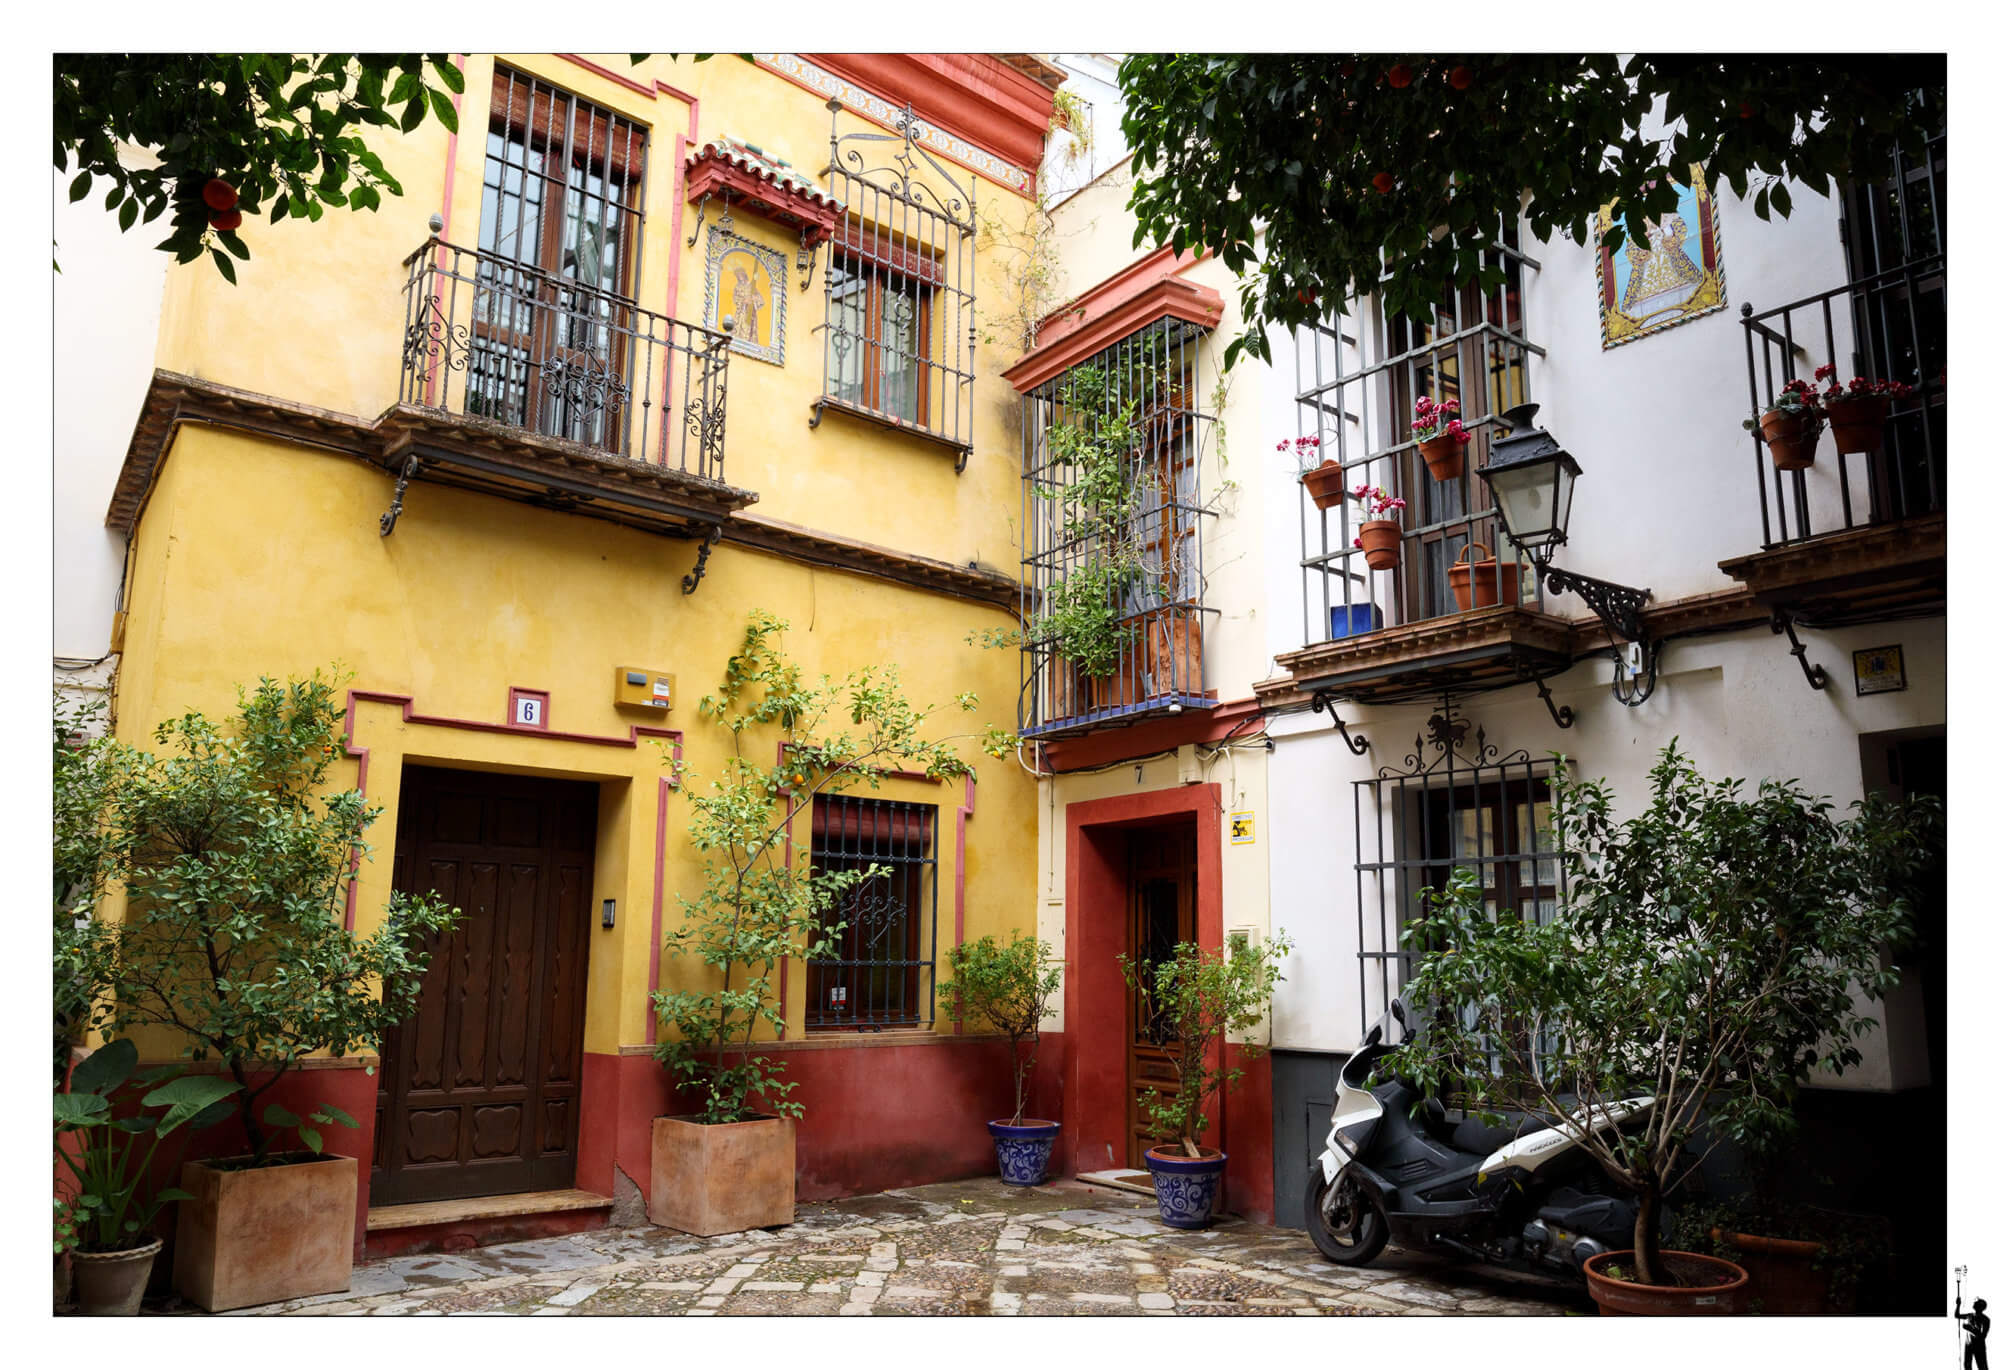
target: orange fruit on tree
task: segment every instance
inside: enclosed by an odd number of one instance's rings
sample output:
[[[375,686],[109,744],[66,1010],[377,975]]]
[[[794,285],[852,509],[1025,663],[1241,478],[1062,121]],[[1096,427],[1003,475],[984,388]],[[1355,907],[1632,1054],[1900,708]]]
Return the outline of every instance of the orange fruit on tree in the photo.
[[[1395,88],[1404,88],[1411,84],[1413,77],[1411,69],[1407,64],[1397,63],[1388,70],[1388,83]]]
[[[211,225],[219,231],[233,231],[239,227],[243,220],[243,214],[238,210],[232,209],[225,212],[211,214]]]
[[[1394,188],[1395,181],[1393,176],[1385,171],[1376,174],[1372,183],[1379,193],[1386,195]]]
[[[203,201],[209,209],[217,213],[223,213],[234,208],[238,200],[238,192],[233,186],[219,178],[211,178],[205,184],[201,193]]]
[[[1454,68],[1450,74],[1450,83],[1453,88],[1459,90],[1467,89],[1472,83],[1472,76],[1468,68],[1462,65]]]

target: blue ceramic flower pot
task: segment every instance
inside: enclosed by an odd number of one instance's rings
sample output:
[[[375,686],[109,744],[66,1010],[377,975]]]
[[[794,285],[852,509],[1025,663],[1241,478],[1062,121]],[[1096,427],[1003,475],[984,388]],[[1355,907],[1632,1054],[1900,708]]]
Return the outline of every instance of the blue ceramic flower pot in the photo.
[[[994,1140],[1002,1183],[1019,1186],[1036,1186],[1044,1182],[1053,1141],[1060,1132],[1060,1123],[1036,1119],[1024,1119],[1019,1126],[992,1120],[987,1125]]]
[[[1145,1161],[1153,1179],[1161,1221],[1174,1228],[1198,1229],[1209,1225],[1227,1154],[1219,1151],[1196,1160],[1180,1154],[1164,1154],[1156,1148],[1146,1150]]]

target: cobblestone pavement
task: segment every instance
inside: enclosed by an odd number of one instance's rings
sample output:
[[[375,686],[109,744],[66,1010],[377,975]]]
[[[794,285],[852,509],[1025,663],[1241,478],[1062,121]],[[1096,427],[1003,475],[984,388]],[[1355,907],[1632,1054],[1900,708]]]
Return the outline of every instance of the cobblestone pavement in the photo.
[[[1551,1314],[1588,1308],[1581,1293],[1389,1249],[1374,1267],[1350,1271],[1322,1260],[1302,1233],[1224,1219],[1203,1233],[1168,1230],[1147,1198],[1069,1181],[1023,1191],[980,1179],[800,1206],[792,1227],[703,1239],[655,1227],[611,1229],[440,1254],[406,1256],[357,1265],[350,1292],[239,1311],[253,1315],[846,1315],[1242,1315]]]

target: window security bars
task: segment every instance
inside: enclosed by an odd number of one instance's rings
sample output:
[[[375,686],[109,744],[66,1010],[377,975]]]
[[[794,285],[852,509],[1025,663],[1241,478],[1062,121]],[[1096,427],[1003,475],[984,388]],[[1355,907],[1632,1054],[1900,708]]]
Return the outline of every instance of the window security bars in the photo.
[[[1205,584],[1202,520],[1215,512],[1204,504],[1201,475],[1213,415],[1202,409],[1204,331],[1171,316],[1130,335],[1035,389],[1025,399],[1023,414],[1023,618],[1030,626],[1022,651],[1021,733],[1044,737],[1122,723],[1163,711],[1214,706],[1204,691],[1202,640]],[[1115,658],[1101,674],[1070,656],[1046,628],[1056,611],[1101,603],[1106,596],[1116,628]],[[1075,444],[1099,444],[1121,432],[1131,444],[1111,472],[1094,476]]]
[[[1941,511],[1945,506],[1947,430],[1944,409],[1946,302],[1945,217],[1945,139],[1942,129],[1927,138],[1921,160],[1896,155],[1892,175],[1881,183],[1847,188],[1842,225],[1850,279],[1846,285],[1760,313],[1742,306],[1752,415],[1761,414],[1786,383],[1814,370],[1812,359],[1834,361],[1844,382],[1859,376],[1914,384],[1918,393],[1892,405],[1878,451],[1840,454],[1825,434],[1817,451],[1832,455],[1830,475],[1823,457],[1807,470],[1780,472],[1770,464],[1760,432],[1752,435],[1766,550],[1873,523],[1893,522]]]
[[[728,338],[718,333],[640,308],[621,298],[528,268],[494,263],[483,255],[433,238],[406,259],[405,330],[399,402],[451,413],[462,413],[717,481],[723,480]]]
[[[1502,755],[1483,732],[1452,713],[1448,699],[1397,768],[1383,766],[1371,777],[1354,782],[1356,906],[1362,1031],[1379,1018],[1413,972],[1415,956],[1401,940],[1405,928],[1423,913],[1422,889],[1442,888],[1454,867],[1470,867],[1482,877],[1488,913],[1550,920],[1568,894],[1568,873],[1552,823],[1549,782],[1556,763],[1553,757],[1534,758],[1523,748]]]
[[[408,258],[400,402],[482,418],[721,481],[728,350],[725,336],[636,306],[644,202],[645,132],[639,125],[502,66],[494,74],[477,251],[432,238]]]
[[[842,410],[875,423],[936,439],[957,451],[960,470],[972,446],[973,351],[976,339],[973,241],[976,230],[976,188],[962,187],[920,141],[926,131],[907,105],[896,118],[895,132],[839,132],[839,103],[834,101],[828,195],[848,208],[830,243],[831,260],[825,273],[824,392],[815,406],[814,427],[827,407]],[[887,152],[888,166],[871,166],[870,152]],[[929,173],[918,176],[920,158]]]
[[[1518,231],[1511,225],[1480,252],[1482,265],[1498,261],[1504,280],[1490,292],[1468,284],[1440,303],[1432,323],[1384,317],[1375,303],[1352,318],[1336,316],[1298,331],[1296,353],[1297,436],[1317,437],[1320,455],[1339,461],[1346,491],[1365,484],[1402,499],[1399,565],[1393,570],[1371,570],[1356,540],[1361,524],[1374,516],[1351,496],[1322,512],[1299,485],[1305,645],[1460,611],[1449,581],[1450,566],[1462,560],[1476,563],[1467,586],[1470,607],[1517,602],[1533,608],[1540,600],[1532,562],[1501,535],[1484,483],[1474,474],[1506,427],[1497,415],[1529,398],[1527,356],[1546,352],[1527,338],[1522,311],[1522,274],[1540,264],[1518,251]],[[1458,476],[1443,482],[1433,477],[1410,433],[1415,401],[1422,396],[1461,404],[1459,418],[1472,435]]]
[[[937,880],[935,849],[936,806],[825,795],[815,798],[812,816],[811,864],[816,871],[833,872],[880,867],[882,872],[856,885],[827,916],[843,926],[834,936],[834,955],[807,962],[805,1024],[808,1030],[857,1030],[926,1026],[934,1019]]]

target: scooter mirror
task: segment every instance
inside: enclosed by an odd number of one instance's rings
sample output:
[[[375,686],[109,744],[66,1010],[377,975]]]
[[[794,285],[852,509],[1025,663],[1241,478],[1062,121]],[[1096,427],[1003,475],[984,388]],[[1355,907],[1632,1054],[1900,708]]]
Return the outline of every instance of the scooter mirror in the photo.
[[[1400,1025],[1409,1026],[1403,1001],[1398,997],[1392,1000],[1390,1007],[1391,1014]]]

